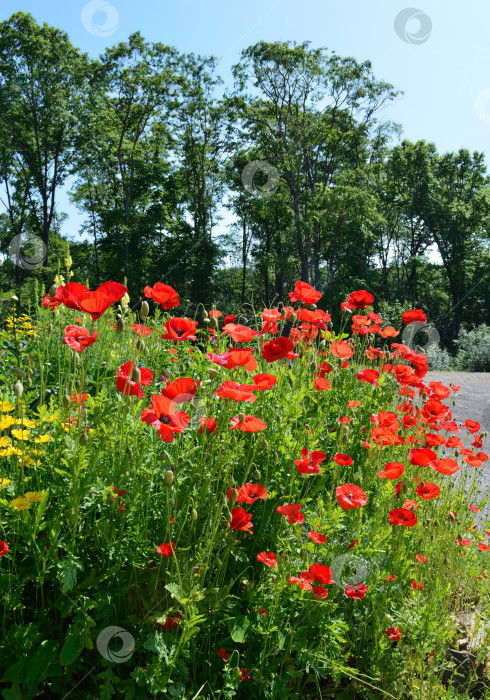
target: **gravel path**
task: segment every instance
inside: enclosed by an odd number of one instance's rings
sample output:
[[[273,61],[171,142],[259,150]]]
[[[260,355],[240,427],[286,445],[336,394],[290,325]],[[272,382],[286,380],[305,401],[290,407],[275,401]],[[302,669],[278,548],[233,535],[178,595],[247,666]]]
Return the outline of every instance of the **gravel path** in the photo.
[[[488,434],[484,441],[483,451],[489,454],[490,450],[490,373],[446,372],[429,372],[424,379],[424,383],[427,384],[432,381],[439,381],[446,386],[453,384],[461,386],[461,390],[456,394],[456,406],[449,405],[456,423],[462,423],[468,418],[478,421],[481,426],[480,433],[486,430]],[[486,496],[490,487],[490,460],[476,470],[481,494]],[[484,522],[485,516],[490,519],[490,503],[487,504],[483,512],[478,514],[476,521]],[[462,429],[461,436],[464,441],[466,431]],[[468,469],[468,465],[461,463],[463,470]]]

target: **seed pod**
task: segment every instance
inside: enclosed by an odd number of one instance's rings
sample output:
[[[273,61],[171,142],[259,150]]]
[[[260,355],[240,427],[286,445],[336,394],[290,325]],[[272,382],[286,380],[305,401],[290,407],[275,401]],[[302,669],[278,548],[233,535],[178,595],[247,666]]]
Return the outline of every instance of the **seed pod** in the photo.
[[[70,406],[71,405],[71,401],[70,397],[66,392],[62,399],[62,404],[63,408],[67,410]]]
[[[133,451],[131,447],[128,445],[126,449],[126,455],[129,460],[132,460],[134,455],[133,456]],[[129,472],[128,475],[129,477]]]
[[[78,440],[79,445],[82,446],[87,446],[89,440],[87,435],[85,432],[81,434]]]
[[[149,313],[149,305],[147,301],[143,301],[140,310],[139,315],[142,320],[146,319]]]
[[[198,514],[195,508],[192,508],[191,513],[191,517],[192,521],[196,521],[198,517]]]
[[[238,415],[239,422],[242,423],[245,421],[245,414],[242,412],[241,411]]]
[[[13,389],[14,393],[17,398],[21,398],[23,393],[23,386],[20,380],[17,380],[14,384]]]
[[[318,367],[318,365],[314,361],[310,363],[309,367],[311,372],[313,372],[317,371]]]
[[[291,388],[293,389],[295,385],[294,380],[292,376],[288,375],[288,382]]]
[[[125,324],[124,319],[120,318],[119,318],[116,323],[116,327],[118,332],[122,332],[124,330],[125,326]]]
[[[261,474],[260,470],[256,469],[253,475],[255,480],[259,481],[261,478]]]
[[[14,367],[13,369],[13,373],[15,374],[17,378],[22,379],[26,377],[26,372],[20,368]]]
[[[234,537],[235,536],[231,535],[228,540],[229,544],[233,547],[238,545],[239,544],[239,540]]]
[[[323,349],[326,347],[326,343],[325,339],[322,339],[319,344],[319,347]]]
[[[223,566],[223,562],[217,555],[215,559],[218,568],[221,568]]]
[[[283,307],[280,312],[281,316],[282,319],[286,319],[287,315],[287,312],[285,308]]]
[[[141,380],[141,372],[139,368],[140,367],[134,366],[132,370],[132,374],[131,374],[133,382],[139,383]]]
[[[216,374],[216,369],[212,368],[209,371],[209,377],[211,380],[215,378]]]
[[[174,478],[174,474],[172,470],[168,470],[165,472],[164,479],[164,484],[169,487],[173,482]]]

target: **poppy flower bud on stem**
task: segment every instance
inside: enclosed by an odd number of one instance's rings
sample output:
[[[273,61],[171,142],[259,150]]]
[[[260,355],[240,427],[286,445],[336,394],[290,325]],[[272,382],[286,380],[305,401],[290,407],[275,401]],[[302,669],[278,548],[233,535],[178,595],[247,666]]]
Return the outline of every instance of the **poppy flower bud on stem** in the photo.
[[[20,380],[17,380],[14,384],[13,389],[14,393],[17,398],[21,398],[23,393],[23,386]]]
[[[49,291],[49,295],[51,299],[52,298],[56,295],[57,285],[55,284],[53,284],[50,289]]]
[[[85,432],[81,434],[78,440],[79,445],[82,446],[87,446],[88,444],[88,437],[86,433]]]
[[[144,301],[143,301],[141,305],[140,311],[139,313],[140,317],[142,320],[146,319],[149,313],[149,306],[148,302]]]
[[[143,351],[146,349],[146,345],[144,341],[140,338],[139,337],[136,343],[136,347],[138,351]]]
[[[215,378],[216,374],[216,370],[213,368],[212,367],[209,371],[209,377],[211,380]]]
[[[117,330],[118,332],[122,332],[124,330],[125,324],[124,320],[121,318],[119,318],[116,323]]]
[[[30,386],[31,388],[33,383],[31,377],[28,377],[26,381],[26,386],[30,388]]]
[[[289,374],[288,376],[288,382],[291,388],[294,388],[295,385],[293,377],[292,378]]]
[[[290,317],[291,322],[294,323],[296,322],[297,318],[296,314],[294,313],[292,313]]]
[[[203,313],[203,319],[205,320],[209,319],[209,318],[208,314],[206,310],[204,310]]]
[[[253,475],[255,480],[259,481],[261,478],[261,473],[258,469],[254,471],[254,475]]]
[[[136,366],[134,366],[132,370],[132,380],[138,383],[141,381],[141,373],[140,369]]]
[[[264,438],[262,445],[265,450],[268,450],[269,446],[269,445],[268,441]]]
[[[169,505],[173,507],[174,505],[175,507],[175,500],[174,498],[170,498],[169,501]]]
[[[191,517],[192,521],[196,521],[198,517],[198,514],[195,508],[194,507],[191,511]]]
[[[239,422],[242,423],[245,421],[245,414],[242,412],[241,411],[238,415]]]
[[[326,342],[324,339],[320,341],[319,346],[320,348],[324,349],[326,346]]]
[[[174,478],[174,474],[172,470],[168,470],[165,472],[164,479],[164,483],[168,488],[173,482]]]
[[[213,317],[210,322],[210,327],[211,327],[216,330],[218,330],[219,327],[217,318]]]
[[[273,462],[276,463],[277,463],[279,459],[279,456],[277,452],[278,451],[274,452],[273,458]]]
[[[317,371],[318,367],[319,366],[315,363],[317,362],[311,362],[309,368],[310,366],[310,371],[314,372]]]
[[[13,370],[14,374],[18,377],[16,378],[22,379],[26,377],[26,372],[20,368],[14,367]]]
[[[235,487],[234,489],[233,487],[231,495],[231,500],[232,504],[235,503],[238,497],[238,491]]]
[[[67,392],[63,397],[62,400],[62,404],[63,408],[67,410],[70,406],[71,405],[71,401],[70,397]]]
[[[53,332],[54,330],[54,325],[50,322],[47,327],[48,332]]]

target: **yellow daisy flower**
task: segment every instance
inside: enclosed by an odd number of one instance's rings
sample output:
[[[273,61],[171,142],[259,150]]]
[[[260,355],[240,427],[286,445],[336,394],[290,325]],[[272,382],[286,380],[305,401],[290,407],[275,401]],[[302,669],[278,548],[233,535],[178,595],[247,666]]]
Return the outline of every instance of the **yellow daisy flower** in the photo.
[[[59,419],[59,415],[56,413],[53,414],[46,419],[50,422],[53,422]]]
[[[11,503],[13,507],[17,510],[22,510],[30,508],[32,504],[31,503],[25,496],[17,496]]]
[[[44,434],[34,438],[34,442],[36,443],[40,443],[40,444],[49,442],[52,440],[52,436],[48,434]],[[0,443],[1,445],[1,441],[0,439]]]
[[[17,424],[22,426],[22,428],[34,428],[38,426],[37,422],[27,418],[23,417],[17,420]]]
[[[6,413],[11,411],[14,410],[15,406],[8,401],[0,401],[0,411]]]
[[[5,487],[10,483],[11,483],[11,480],[7,478],[0,478],[0,488],[4,488]]]
[[[15,419],[14,419],[10,416],[1,416],[0,419],[0,431],[6,430],[15,424]]]
[[[10,446],[11,444],[11,439],[7,436],[2,436],[4,437],[0,437],[0,448],[6,448]]]
[[[25,441],[29,440],[30,435],[32,431],[28,430],[12,429],[11,433],[13,437],[17,439],[18,440]]]
[[[30,467],[37,463],[29,456],[25,455],[22,457],[18,457],[18,464],[20,465],[22,464],[23,466]]]
[[[45,495],[44,492],[28,492],[24,494],[24,498],[31,502],[37,502],[42,501]]]
[[[0,449],[0,456],[3,457],[9,457],[13,455],[17,454],[18,451],[15,448],[9,447],[5,449]]]

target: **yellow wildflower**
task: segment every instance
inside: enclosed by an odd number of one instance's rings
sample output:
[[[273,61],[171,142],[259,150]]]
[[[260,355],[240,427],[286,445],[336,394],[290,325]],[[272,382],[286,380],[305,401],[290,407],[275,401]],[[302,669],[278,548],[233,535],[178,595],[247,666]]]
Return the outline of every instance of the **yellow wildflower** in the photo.
[[[23,429],[24,428],[33,428],[37,427],[38,423],[37,422],[27,418],[23,417],[22,417],[16,421],[16,424],[21,425]]]
[[[0,449],[0,457],[9,457],[15,454],[16,454],[17,450],[15,448],[9,447],[5,449]]]
[[[25,441],[29,440],[30,435],[32,431],[28,430],[12,429],[11,433],[13,437],[17,439],[18,440]]]
[[[7,436],[2,436],[4,437],[0,437],[0,448],[5,448],[9,447],[12,443],[11,444],[11,439]]]
[[[52,436],[48,434],[44,434],[34,438],[34,442],[36,443],[40,443],[40,444],[49,442],[52,440]]]
[[[42,500],[43,500],[44,496],[45,496],[44,492],[28,492],[24,494],[24,498],[31,502],[38,502]]]
[[[3,412],[9,412],[14,410],[15,406],[11,403],[8,401],[0,401],[0,411]]]
[[[10,416],[1,416],[0,419],[0,431],[6,430],[15,424],[15,419],[14,419]]]
[[[0,478],[0,488],[4,488],[5,487],[10,483],[11,483],[11,480],[7,478]]]
[[[59,415],[56,413],[53,414],[46,419],[50,422],[53,422],[59,419]]]
[[[17,510],[22,510],[30,508],[32,504],[31,503],[25,496],[18,496],[11,502],[13,507]]]

